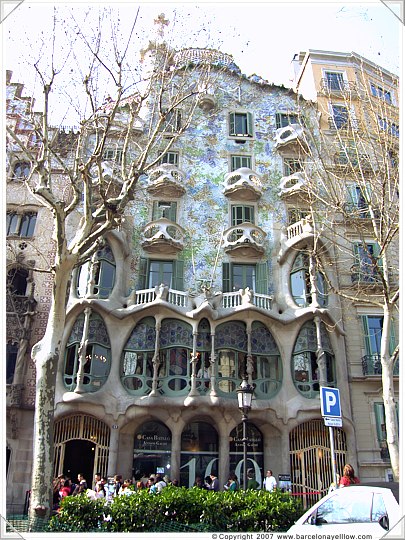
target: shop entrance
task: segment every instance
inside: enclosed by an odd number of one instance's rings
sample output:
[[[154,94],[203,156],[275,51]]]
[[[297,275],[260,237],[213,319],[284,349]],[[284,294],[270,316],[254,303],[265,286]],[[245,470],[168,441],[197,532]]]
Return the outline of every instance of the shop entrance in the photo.
[[[87,483],[88,488],[92,488],[95,452],[95,446],[92,442],[84,440],[73,440],[67,442],[65,445],[65,452],[63,468],[63,474],[70,477],[75,484],[76,482],[78,473],[82,473]]]

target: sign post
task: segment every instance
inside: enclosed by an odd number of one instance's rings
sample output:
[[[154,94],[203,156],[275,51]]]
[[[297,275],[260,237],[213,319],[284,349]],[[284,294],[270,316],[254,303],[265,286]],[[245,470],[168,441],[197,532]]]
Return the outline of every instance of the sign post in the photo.
[[[333,481],[337,487],[336,463],[333,431],[333,427],[342,427],[341,409],[340,402],[340,394],[339,389],[320,386],[321,413],[324,419],[325,425],[329,427],[330,444]]]

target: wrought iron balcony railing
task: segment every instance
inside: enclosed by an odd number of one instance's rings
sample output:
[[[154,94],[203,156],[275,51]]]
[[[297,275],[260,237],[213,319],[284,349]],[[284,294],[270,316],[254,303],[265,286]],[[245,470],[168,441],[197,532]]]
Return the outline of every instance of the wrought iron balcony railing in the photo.
[[[367,355],[362,357],[362,365],[363,375],[367,376],[372,375],[381,375],[382,373],[381,358],[379,354],[375,354],[373,355]],[[394,367],[394,375],[399,376],[399,360],[397,360]]]
[[[320,85],[320,91],[328,95],[346,95],[357,90],[356,83],[342,80],[333,80],[326,78],[322,78]]]

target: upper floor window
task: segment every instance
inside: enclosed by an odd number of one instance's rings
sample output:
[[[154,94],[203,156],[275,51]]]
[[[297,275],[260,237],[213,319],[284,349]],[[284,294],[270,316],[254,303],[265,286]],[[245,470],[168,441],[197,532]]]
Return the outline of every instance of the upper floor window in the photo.
[[[154,221],[161,218],[165,218],[173,222],[176,222],[177,214],[177,202],[173,201],[154,201],[153,204],[152,217],[152,221]]]
[[[352,271],[352,281],[373,282],[379,281],[380,277],[379,268],[381,264],[380,253],[380,249],[378,244],[373,242],[367,243],[358,242],[353,245],[355,262]]]
[[[276,121],[276,128],[278,129],[293,124],[297,124],[298,122],[298,115],[294,113],[276,113],[275,117]]]
[[[268,267],[267,263],[249,264],[227,263],[223,263],[223,285],[222,283],[223,292],[230,292],[249,287],[249,289],[260,294],[268,294]]]
[[[347,107],[343,105],[332,104],[331,106],[333,118],[332,119],[333,124],[331,127],[338,129],[347,128],[349,123],[349,112]]]
[[[394,136],[399,138],[399,125],[395,123],[391,123],[390,126],[390,134]]]
[[[115,275],[116,269],[115,260],[110,246],[107,243],[103,248],[97,251],[92,260],[83,264],[79,269],[77,277],[77,293],[79,297],[83,297],[87,294],[94,295],[100,298],[109,298],[115,283]]]
[[[24,213],[8,212],[6,220],[6,226],[7,236],[16,236],[29,238],[33,236],[37,217],[37,214],[33,212]]]
[[[173,109],[169,111],[164,111],[165,116],[163,125],[162,130],[167,133],[178,133],[181,129],[181,111],[178,109]]]
[[[289,208],[288,211],[288,225],[293,225],[310,215],[310,211],[309,209],[301,208]]]
[[[252,157],[247,155],[231,155],[231,172],[236,170],[240,168],[247,168],[251,169],[252,167]]]
[[[310,276],[309,267],[309,255],[304,252],[300,252],[296,257],[293,264],[290,275],[290,280],[291,292],[294,300],[297,305],[303,307],[311,305],[312,301]],[[326,282],[322,272],[316,272],[316,287],[317,301],[321,307],[326,307],[328,302]]]
[[[23,161],[19,161],[14,164],[13,169],[13,177],[16,179],[20,179],[22,180],[27,178],[30,172],[31,168],[31,166],[29,162]]]
[[[171,151],[170,151],[164,154],[161,159],[161,163],[164,164],[164,163],[169,164],[176,166],[178,166],[179,162],[179,152]]]
[[[366,355],[362,358],[363,372],[364,375],[381,375],[382,370],[381,365],[381,343],[383,328],[383,324],[384,320],[382,315],[362,315],[362,320],[364,344]],[[393,322],[391,323],[389,341],[389,353],[392,354],[394,352],[397,342],[395,335]],[[398,375],[398,361],[394,367],[394,374]]]
[[[21,296],[25,296],[27,292],[28,280],[29,273],[26,269],[17,267],[8,271],[7,276],[7,286],[11,294]]]
[[[154,260],[141,258],[140,263],[140,267],[138,289],[153,288],[162,284],[163,284],[171,289],[183,291],[184,289],[184,261],[180,260]]]
[[[327,89],[333,91],[342,91],[344,88],[344,75],[342,72],[338,72],[327,71],[325,74]]]
[[[253,137],[253,118],[251,113],[247,112],[233,112],[229,114],[229,136],[236,137]]]
[[[370,200],[371,192],[371,186],[368,184],[363,187],[355,183],[348,185],[348,200],[349,210],[357,209],[359,217],[365,217],[369,216],[368,205],[368,200]]]
[[[103,159],[107,161],[113,161],[116,163],[120,164],[122,163],[123,153],[122,149],[118,148],[105,148],[105,149],[103,153]]]
[[[302,327],[297,337],[294,348],[292,358],[293,381],[297,389],[304,397],[313,398],[319,395],[319,379],[320,377],[317,356],[319,345],[322,347],[325,357],[326,362],[324,375],[328,386],[335,386],[336,382],[335,371],[335,360],[328,333],[328,331],[321,321],[321,343],[318,345],[316,326],[313,321],[307,321]]]
[[[389,461],[389,454],[387,444],[387,433],[386,429],[385,408],[383,402],[374,402],[374,412],[377,435],[377,439],[381,450],[381,459]],[[396,423],[397,429],[399,428],[398,407],[396,403]]]
[[[375,97],[377,97],[387,102],[388,104],[392,104],[392,95],[390,91],[383,88],[382,87],[371,82],[370,85],[371,90],[371,94]]]
[[[283,163],[284,174],[285,176],[289,176],[297,172],[299,172],[303,170],[303,165],[301,160],[294,158],[284,158]]]
[[[241,224],[245,222],[254,223],[254,206],[246,205],[231,205],[231,225],[234,226]]]
[[[93,392],[101,388],[106,381],[110,370],[111,362],[111,349],[109,336],[103,320],[99,315],[94,313],[90,315],[90,319],[87,336],[83,336],[85,319],[84,314],[79,315],[74,324],[66,346],[63,377],[65,386],[68,390],[73,391],[77,385],[77,375],[80,368],[80,352],[81,344],[86,342],[86,348],[84,362],[84,375],[82,384],[85,390],[89,392]]]
[[[11,384],[13,383],[19,347],[16,343],[7,343],[6,350],[6,384]]]

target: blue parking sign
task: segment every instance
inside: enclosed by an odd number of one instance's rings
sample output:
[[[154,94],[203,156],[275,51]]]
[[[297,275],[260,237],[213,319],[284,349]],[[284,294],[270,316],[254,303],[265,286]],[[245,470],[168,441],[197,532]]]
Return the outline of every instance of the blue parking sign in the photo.
[[[326,387],[320,387],[321,411],[322,416],[340,418],[341,416],[340,396],[339,389]]]

